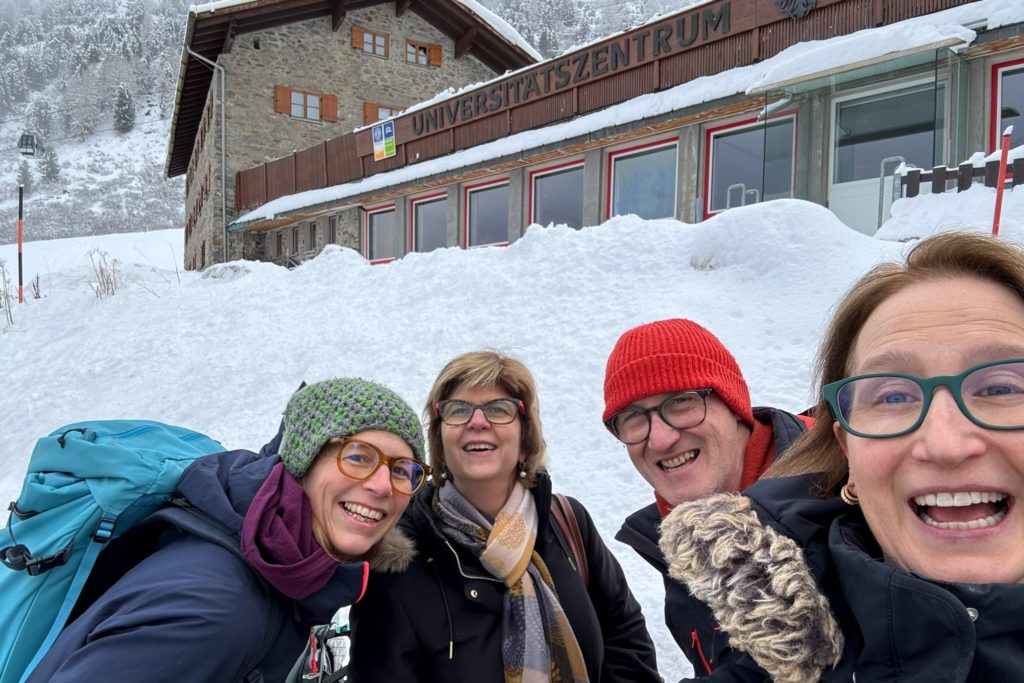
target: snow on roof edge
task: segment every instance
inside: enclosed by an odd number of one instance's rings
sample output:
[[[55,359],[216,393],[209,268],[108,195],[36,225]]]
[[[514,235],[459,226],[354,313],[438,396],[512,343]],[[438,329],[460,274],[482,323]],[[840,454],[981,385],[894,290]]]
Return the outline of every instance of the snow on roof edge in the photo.
[[[772,77],[773,67],[793,61],[793,53],[802,46],[812,46],[816,49],[829,45],[847,54],[857,54],[845,45],[851,41],[882,43],[880,55],[902,52],[912,47],[907,39],[915,36],[926,45],[948,38],[951,33],[968,44],[973,41],[974,32],[963,27],[988,20],[988,28],[1024,22],[1024,4],[1014,0],[980,0],[969,4],[842,36],[797,44],[761,62],[698,78],[657,93],[651,93],[557,124],[527,131],[440,157],[347,183],[276,198],[244,214],[229,225],[236,226],[274,218],[296,210],[401,184],[514,153],[536,148],[605,127],[633,122],[679,109],[746,92]],[[877,40],[878,32],[897,32],[904,39],[895,43]],[[407,108],[406,112],[423,108],[424,102]],[[449,98],[435,96],[430,102]],[[456,92],[472,89],[468,85]]]

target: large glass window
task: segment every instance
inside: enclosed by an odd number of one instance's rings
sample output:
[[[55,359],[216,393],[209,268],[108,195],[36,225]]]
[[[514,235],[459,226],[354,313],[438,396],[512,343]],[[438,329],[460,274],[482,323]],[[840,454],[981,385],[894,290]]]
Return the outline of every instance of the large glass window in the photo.
[[[795,122],[792,116],[763,123],[751,124],[710,131],[710,160],[708,202],[708,214],[731,207],[774,199],[791,197],[793,192]]]
[[[574,228],[581,228],[583,221],[583,191],[584,169],[582,163],[574,166],[551,171],[541,170],[531,175],[533,204],[531,217],[533,222],[543,225],[556,224],[564,224]]]
[[[466,189],[467,225],[467,246],[479,246],[491,244],[503,244],[508,242],[509,194],[509,186],[507,180],[481,187],[475,188],[471,187]]]
[[[945,84],[929,85],[919,88],[875,95],[860,99],[838,102],[835,125],[835,157],[833,183],[840,183],[880,177],[882,160],[899,155],[908,163],[923,168],[931,168],[943,161],[945,121]],[[892,167],[887,165],[886,173],[891,173]]]
[[[1024,144],[1024,59],[1009,64],[995,65],[996,81],[994,85],[996,89],[996,100],[995,124],[993,132],[993,149],[998,148],[1001,144],[1001,137],[1006,128],[1012,125],[1014,129],[1011,135],[1011,149]]]
[[[638,151],[625,150],[611,153],[612,181],[608,216],[634,214],[645,219],[673,217],[675,213],[676,163],[677,148],[675,142],[664,146],[654,146]]]
[[[447,194],[438,197],[424,198],[412,202],[414,244],[413,245],[414,250],[420,252],[427,252],[447,246]]]
[[[396,228],[394,206],[383,209],[368,211],[366,217],[367,257],[372,261],[396,258]]]

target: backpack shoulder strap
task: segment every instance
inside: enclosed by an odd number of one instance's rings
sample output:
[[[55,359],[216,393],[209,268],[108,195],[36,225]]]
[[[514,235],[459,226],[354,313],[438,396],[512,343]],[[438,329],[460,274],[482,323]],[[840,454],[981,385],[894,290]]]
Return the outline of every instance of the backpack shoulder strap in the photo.
[[[576,515],[570,503],[564,494],[552,494],[551,503],[551,509],[552,517],[568,545],[578,570],[583,580],[585,586],[589,587],[589,572],[584,544]]]

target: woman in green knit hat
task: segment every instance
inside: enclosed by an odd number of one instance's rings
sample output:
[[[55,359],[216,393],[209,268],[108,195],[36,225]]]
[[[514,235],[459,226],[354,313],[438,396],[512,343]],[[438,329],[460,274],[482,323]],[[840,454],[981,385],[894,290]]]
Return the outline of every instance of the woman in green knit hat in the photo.
[[[283,681],[302,651],[313,625],[328,623],[338,608],[358,602],[366,589],[370,568],[383,572],[403,570],[410,544],[395,526],[413,495],[424,485],[431,469],[424,462],[424,439],[415,411],[391,389],[362,379],[346,378],[316,382],[297,391],[286,406],[281,433],[258,453],[243,450],[211,454],[192,463],[179,482],[179,492],[206,521],[221,529],[219,537],[199,527],[181,531],[177,538],[132,567],[62,632],[29,681],[145,680],[152,682]]]

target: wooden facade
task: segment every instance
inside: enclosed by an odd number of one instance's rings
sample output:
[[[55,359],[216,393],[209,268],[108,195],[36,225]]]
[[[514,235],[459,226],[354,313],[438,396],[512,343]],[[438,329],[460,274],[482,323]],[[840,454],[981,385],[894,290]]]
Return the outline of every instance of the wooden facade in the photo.
[[[397,155],[383,161],[374,161],[372,131],[368,128],[339,136],[313,148],[239,172],[236,176],[236,211],[243,212],[294,192],[346,183],[492,141],[507,135],[552,124],[690,81],[764,60],[797,43],[843,35],[962,5],[971,0],[819,0],[807,14],[798,18],[782,14],[773,0],[721,0],[691,10],[683,11],[510,75],[394,118]]]

